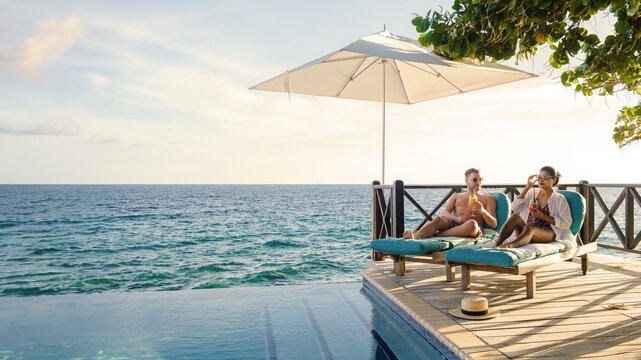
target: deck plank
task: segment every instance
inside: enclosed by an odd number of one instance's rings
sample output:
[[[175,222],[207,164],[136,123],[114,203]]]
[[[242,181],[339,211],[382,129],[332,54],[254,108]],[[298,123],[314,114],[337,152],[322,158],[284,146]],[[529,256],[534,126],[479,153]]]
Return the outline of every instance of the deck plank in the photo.
[[[378,262],[373,266],[387,278],[396,282],[403,291],[398,298],[423,311],[429,308],[436,327],[455,344],[471,343],[464,351],[466,358],[475,359],[495,358],[532,359],[612,358],[641,358],[641,261],[622,259],[597,253],[590,256],[590,272],[584,277],[581,272],[580,260],[560,263],[537,270],[537,293],[534,299],[526,299],[525,277],[480,271],[471,271],[471,288],[465,291],[460,289],[461,269],[456,267],[456,282],[446,282],[444,265],[408,263],[406,275],[402,277],[394,276],[392,262]],[[490,306],[501,311],[501,316],[490,320],[476,321],[461,319],[449,315],[448,310],[458,306],[463,298],[470,295],[480,295],[488,298]],[[608,305],[621,303],[633,306],[633,310],[609,310]],[[443,315],[436,320],[434,311],[439,311]],[[452,326],[449,320],[459,326]]]

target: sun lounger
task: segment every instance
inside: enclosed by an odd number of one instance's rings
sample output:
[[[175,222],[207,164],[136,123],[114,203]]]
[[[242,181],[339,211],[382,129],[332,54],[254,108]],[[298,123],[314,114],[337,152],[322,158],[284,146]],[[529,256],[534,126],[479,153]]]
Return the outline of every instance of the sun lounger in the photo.
[[[391,256],[394,261],[394,271],[397,276],[403,276],[405,272],[405,261],[445,264],[445,252],[456,247],[466,245],[477,245],[492,242],[496,237],[502,226],[510,215],[510,199],[503,193],[489,193],[495,198],[497,205],[496,211],[497,215],[497,228],[490,228],[484,225],[482,236],[477,238],[461,237],[435,237],[424,239],[407,240],[400,238],[389,238],[373,240],[371,243],[371,248],[379,252],[384,256]],[[448,280],[454,275],[452,271],[445,273]]]
[[[575,241],[556,241],[549,243],[532,243],[521,247],[510,249],[493,249],[491,243],[478,246],[466,246],[453,249],[445,254],[447,271],[453,273],[453,266],[462,265],[462,280],[461,287],[465,290],[470,288],[470,270],[477,270],[488,271],[526,276],[526,288],[527,298],[534,298],[536,294],[536,282],[535,271],[539,268],[577,257],[581,257],[583,275],[588,272],[588,254],[597,250],[597,243],[583,244],[578,236]],[[581,195],[573,191],[559,191],[568,201],[572,218],[571,232],[576,237],[582,225],[585,213],[585,201]]]

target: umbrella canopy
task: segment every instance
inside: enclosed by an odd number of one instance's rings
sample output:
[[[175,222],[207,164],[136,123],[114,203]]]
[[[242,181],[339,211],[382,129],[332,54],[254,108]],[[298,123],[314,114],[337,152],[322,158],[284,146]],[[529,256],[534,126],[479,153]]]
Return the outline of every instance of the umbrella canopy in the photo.
[[[434,54],[426,48],[420,46],[416,40],[395,35],[388,31],[384,31],[361,38],[342,49],[300,66],[252,87],[250,89],[306,94],[364,100],[381,101],[383,105],[383,166],[382,183],[384,183],[385,133],[385,102],[411,104],[427,100],[454,95],[536,76],[536,75],[498,64],[452,61]]]

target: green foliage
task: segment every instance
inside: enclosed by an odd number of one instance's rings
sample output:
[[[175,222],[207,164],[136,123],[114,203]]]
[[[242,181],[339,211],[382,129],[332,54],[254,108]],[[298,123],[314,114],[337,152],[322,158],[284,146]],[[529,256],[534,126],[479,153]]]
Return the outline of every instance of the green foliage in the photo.
[[[553,51],[549,58],[549,66],[559,68],[569,63],[572,58],[584,59],[582,64],[570,70],[563,71],[560,83],[586,96],[598,95],[602,96],[611,95],[619,91],[629,91],[641,94],[641,23],[640,0],[455,0],[451,11],[438,12],[430,10],[424,17],[418,16],[411,21],[420,34],[418,40],[424,46],[433,46],[436,52],[451,59],[506,60],[516,56],[517,61],[530,58],[535,54],[539,46],[546,44]],[[619,113],[614,130],[613,140],[621,147],[641,139],[641,103],[634,107],[624,107]],[[613,34],[606,37],[603,42],[582,25],[600,12],[610,12],[617,18]]]

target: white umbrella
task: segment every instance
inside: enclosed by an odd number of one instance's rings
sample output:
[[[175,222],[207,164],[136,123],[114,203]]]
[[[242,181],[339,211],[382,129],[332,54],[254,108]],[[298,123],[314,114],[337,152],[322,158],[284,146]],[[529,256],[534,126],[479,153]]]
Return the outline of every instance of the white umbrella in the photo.
[[[382,172],[382,184],[384,184],[385,164],[385,106],[386,102],[409,104],[462,93],[536,76],[529,73],[498,64],[451,61],[437,55],[420,46],[416,40],[395,35],[388,31],[383,31],[362,38],[342,49],[286,72],[250,88],[251,89],[336,97],[353,99],[381,101],[383,105]]]

